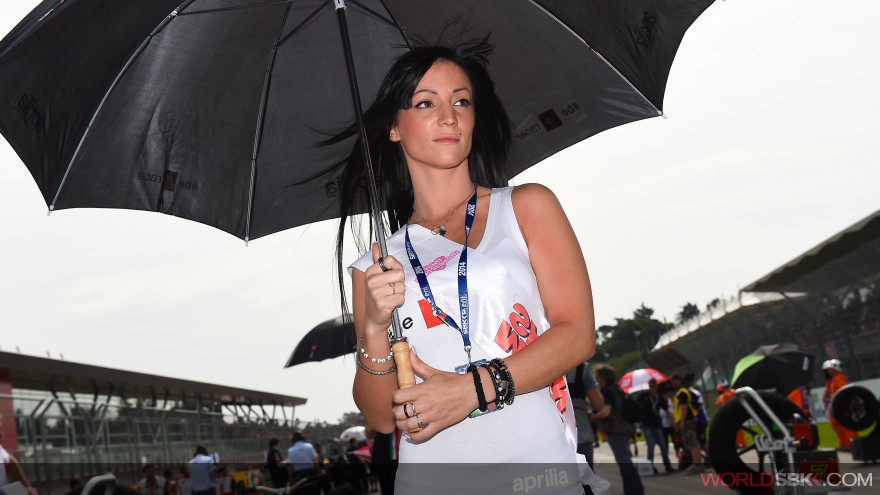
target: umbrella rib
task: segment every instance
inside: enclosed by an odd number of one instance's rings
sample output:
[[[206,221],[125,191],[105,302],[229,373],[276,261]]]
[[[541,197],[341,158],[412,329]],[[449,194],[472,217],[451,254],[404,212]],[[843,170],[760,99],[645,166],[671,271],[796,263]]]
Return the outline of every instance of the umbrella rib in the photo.
[[[280,23],[278,31],[270,55],[265,74],[254,138],[251,163],[251,170],[248,199],[246,223],[245,235],[244,239],[247,246],[249,240],[255,188],[255,181],[257,158],[259,154],[260,142],[262,136],[266,107],[272,74],[281,37],[292,7],[292,3],[288,3],[288,6]]]
[[[639,89],[634,86],[630,80],[626,77],[600,53],[595,49],[582,37],[567,24],[561,20],[544,7],[538,0],[527,0],[537,8],[543,11],[549,18],[554,20],[566,29],[575,37],[579,40],[597,56],[638,94],[646,102],[657,112],[658,116],[665,117],[663,111],[657,108]]]
[[[67,178],[78,155],[96,119],[110,95],[133,62],[143,51],[157,33],[164,29],[174,18],[178,16],[180,11],[184,9],[196,0],[185,0],[162,20],[144,40],[138,47],[130,57],[126,63],[121,69],[105,93],[92,116],[74,152],[71,157],[67,167],[54,196],[52,202],[49,206],[50,212],[54,209]]]
[[[359,2],[355,0],[349,0],[350,3],[355,6],[392,26],[398,28],[400,31],[401,27],[393,17],[389,19],[383,16],[379,13],[367,7]],[[390,12],[386,6],[386,11],[390,17]],[[384,8],[385,7],[384,2],[382,2]]]
[[[398,30],[408,49],[412,49],[412,46],[409,40],[402,27],[393,14],[391,10],[387,5],[385,0],[380,0],[380,1],[386,12],[391,19],[392,23]]]
[[[296,33],[313,18],[325,7],[322,5],[312,11],[312,13],[307,16],[296,26],[286,35],[283,38],[282,37],[278,43],[279,46],[282,45]]]

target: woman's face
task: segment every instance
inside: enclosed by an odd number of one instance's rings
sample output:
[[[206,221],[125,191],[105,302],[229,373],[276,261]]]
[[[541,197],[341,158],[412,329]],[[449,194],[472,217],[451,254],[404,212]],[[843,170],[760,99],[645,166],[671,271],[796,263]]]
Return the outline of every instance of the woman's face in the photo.
[[[465,162],[471,150],[474,121],[474,110],[472,105],[473,91],[468,77],[458,65],[447,61],[438,61],[425,74],[417,86],[409,109],[399,111],[396,124],[390,130],[391,141],[400,143],[409,167],[422,166],[447,169],[456,167]]]

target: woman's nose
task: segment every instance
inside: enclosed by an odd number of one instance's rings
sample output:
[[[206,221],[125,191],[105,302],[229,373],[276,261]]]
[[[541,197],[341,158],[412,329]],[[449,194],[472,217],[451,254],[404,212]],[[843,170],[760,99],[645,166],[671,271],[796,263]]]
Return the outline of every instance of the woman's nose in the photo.
[[[438,109],[439,112],[438,117],[438,123],[442,125],[457,125],[457,116],[453,107],[451,104],[442,104]]]

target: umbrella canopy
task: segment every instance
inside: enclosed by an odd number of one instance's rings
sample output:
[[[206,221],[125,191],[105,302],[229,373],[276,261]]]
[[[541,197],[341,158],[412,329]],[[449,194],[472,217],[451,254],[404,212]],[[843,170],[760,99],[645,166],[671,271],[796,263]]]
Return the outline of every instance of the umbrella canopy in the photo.
[[[51,210],[80,207],[121,208],[156,211],[211,225],[246,240],[338,215],[338,170],[326,170],[353,149],[353,139],[329,147],[316,144],[355,119],[334,5],[342,0],[175,0],[81,1],[45,0],[0,43],[0,130],[30,171]],[[349,2],[346,16],[361,97],[368,105],[391,62],[418,39],[435,40],[451,26],[463,27],[468,40],[489,34],[496,49],[490,58],[490,72],[514,125],[511,176],[573,144],[609,128],[660,114],[669,69],[686,29],[714,0],[541,1],[527,0],[361,0]]]
[[[285,367],[291,367],[295,365],[313,361],[317,362],[351,353],[356,350],[356,338],[353,324],[345,322],[342,316],[321,323],[310,330],[298,343],[290,357]]]
[[[781,343],[762,346],[738,361],[735,367],[732,382],[734,388],[749,386],[755,389],[775,389],[778,393],[786,395],[798,387],[807,384],[811,375],[814,356],[802,350],[793,343]]]
[[[340,435],[339,439],[347,442],[351,439],[354,439],[359,442],[363,441],[367,441],[367,437],[365,431],[365,426],[353,426],[343,431]]]
[[[640,391],[648,390],[649,386],[648,382],[653,378],[659,383],[668,380],[667,376],[657,370],[650,368],[644,368],[631,371],[623,375],[620,379],[618,384],[625,393],[628,394]]]

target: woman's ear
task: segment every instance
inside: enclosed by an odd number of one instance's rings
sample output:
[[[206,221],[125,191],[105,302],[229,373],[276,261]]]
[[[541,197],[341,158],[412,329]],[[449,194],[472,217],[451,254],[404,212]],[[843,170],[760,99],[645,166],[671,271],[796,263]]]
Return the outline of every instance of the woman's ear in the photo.
[[[397,126],[394,126],[390,128],[389,137],[390,141],[395,142],[399,142],[400,140],[399,132],[398,131]]]

